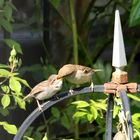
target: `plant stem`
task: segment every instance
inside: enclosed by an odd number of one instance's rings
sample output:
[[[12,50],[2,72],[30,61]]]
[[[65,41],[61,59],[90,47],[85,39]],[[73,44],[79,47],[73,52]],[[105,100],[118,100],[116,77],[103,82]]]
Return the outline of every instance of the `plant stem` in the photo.
[[[69,3],[70,5],[71,22],[72,31],[73,41],[73,51],[74,63],[77,64],[78,64],[78,42],[77,27],[75,15],[75,11],[74,8],[75,10],[74,6],[75,8],[75,3],[74,2],[76,1],[73,0],[68,1],[71,3]],[[78,123],[74,122],[74,130],[75,136],[74,134],[75,140],[77,140],[79,139],[79,127]],[[78,101],[78,96],[77,99]]]
[[[80,46],[81,46],[82,51],[85,53],[85,58],[86,56],[87,60],[92,67],[93,62],[92,64],[92,59],[90,54],[88,50],[84,44],[82,40],[78,34],[77,35],[78,41]],[[70,31],[72,31],[72,27],[71,26],[66,19],[59,11],[56,7],[54,7],[52,3],[50,2],[52,1],[49,1],[54,10],[55,10],[56,14],[58,14],[58,15],[66,26],[67,26]]]
[[[78,44],[77,29],[75,16],[74,9],[75,5],[74,7],[75,3],[74,5],[74,0],[70,0],[70,7],[71,21],[72,27],[73,41],[73,53],[74,57],[73,55],[74,59],[74,63],[77,64],[78,64]]]
[[[128,73],[132,67],[133,62],[136,55],[139,49],[140,45],[140,41],[139,39],[135,47],[134,48],[134,49],[130,58],[129,61],[127,69]]]
[[[96,0],[91,0],[91,2],[89,4],[88,8],[87,8],[82,20],[80,27],[81,30],[84,30],[82,29],[84,26],[88,21],[89,16],[94,5],[95,1]]]
[[[75,132],[74,136],[74,140],[79,140],[79,127],[78,123],[74,122],[74,134]]]

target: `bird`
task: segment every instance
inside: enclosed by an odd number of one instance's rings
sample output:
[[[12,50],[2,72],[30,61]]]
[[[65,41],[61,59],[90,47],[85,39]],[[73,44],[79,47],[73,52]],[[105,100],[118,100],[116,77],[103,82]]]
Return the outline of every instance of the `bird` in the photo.
[[[120,131],[118,131],[115,135],[113,139],[114,140],[127,140],[127,139],[124,132]]]
[[[32,98],[32,97],[36,99],[39,110],[40,111],[42,111],[42,107],[39,102],[39,100],[43,100],[48,99],[55,95],[59,90],[61,90],[63,82],[62,78],[58,79],[57,80],[57,75],[55,74],[53,74],[49,76],[48,80],[45,80],[41,82],[34,87],[33,87],[31,91],[28,95],[23,98],[24,102],[25,101],[30,98]]]
[[[59,69],[57,79],[59,79],[64,78],[71,83],[79,85],[87,83],[91,83],[90,87],[93,89],[94,87],[92,79],[93,74],[95,73],[93,72],[102,71],[101,69],[92,69],[92,68],[81,65],[75,64],[67,64],[65,65]]]

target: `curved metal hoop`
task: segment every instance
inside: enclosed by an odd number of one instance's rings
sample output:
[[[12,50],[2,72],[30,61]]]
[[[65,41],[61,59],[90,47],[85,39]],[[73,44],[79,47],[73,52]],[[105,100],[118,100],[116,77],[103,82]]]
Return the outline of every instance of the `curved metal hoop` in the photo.
[[[124,112],[128,126],[127,130],[128,128],[127,132],[128,130],[128,136],[130,140],[133,140],[133,136],[132,123],[131,114],[129,100],[127,96],[127,94],[125,90],[121,90],[120,92],[120,96],[122,101],[123,107]]]
[[[73,96],[79,95],[80,94],[84,94],[93,92],[103,92],[104,90],[104,86],[102,85],[95,85],[94,87],[94,91],[89,87],[81,88],[74,89],[73,95],[71,95],[68,91],[63,93],[58,94],[58,96],[56,96],[60,99],[56,99],[56,98],[49,101],[46,101],[43,105],[42,103],[42,108],[43,112],[51,107],[57,103],[62,101]],[[27,129],[33,122],[42,112],[41,113],[37,107],[26,119],[22,124],[19,129],[13,140],[21,140],[21,138],[22,138],[24,134]]]

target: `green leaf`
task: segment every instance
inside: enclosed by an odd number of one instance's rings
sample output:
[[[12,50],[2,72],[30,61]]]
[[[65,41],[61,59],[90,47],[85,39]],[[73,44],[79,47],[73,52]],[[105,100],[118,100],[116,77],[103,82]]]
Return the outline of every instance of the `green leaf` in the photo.
[[[27,81],[18,77],[14,77],[16,80],[20,82],[26,86],[31,89],[31,88]]]
[[[0,77],[8,77],[12,75],[12,73],[7,70],[3,69],[0,69]]]
[[[87,114],[87,119],[90,123],[94,122],[92,121],[95,120],[93,115],[91,114]]]
[[[46,132],[42,140],[48,140],[47,135],[47,134]]]
[[[119,106],[115,105],[114,107],[113,114],[113,118],[115,118],[118,114],[120,109]]]
[[[85,112],[87,112],[87,108],[78,108],[78,111]]]
[[[77,111],[73,116],[73,118],[80,118],[85,116],[86,114],[87,116],[87,112],[85,112]]]
[[[135,128],[136,128],[140,129],[140,113],[136,113],[132,115],[132,122]]]
[[[11,89],[12,90],[18,93],[22,92],[21,91],[21,85],[19,81],[16,81],[18,80],[14,77],[11,77],[9,81],[9,85]]]
[[[10,91],[10,90],[9,86],[5,85],[1,85],[1,88],[4,93],[9,93]]]
[[[16,134],[17,132],[17,127],[15,125],[9,124],[6,122],[0,122],[0,126],[1,124],[5,130],[10,134]]]
[[[68,117],[65,113],[62,118],[61,116],[61,124],[67,129],[69,129],[71,125],[70,122],[69,118]]]
[[[90,112],[91,112],[93,117],[92,117],[90,121],[91,123],[94,119],[95,121],[98,115],[97,109],[93,106],[90,106]]]
[[[27,136],[24,136],[24,138],[26,138],[28,140],[33,140],[35,139]]]
[[[60,116],[60,111],[56,108],[54,106],[51,110],[52,115],[56,118],[59,118]]]
[[[140,102],[140,98],[132,94],[128,94],[128,98],[129,97],[136,101]]]
[[[1,100],[1,101],[3,108],[4,108],[8,107],[10,103],[10,99],[9,95],[5,94],[5,96],[4,94]]]
[[[106,104],[100,101],[101,102],[95,102],[94,100],[90,100],[92,106],[96,107],[98,109],[106,110]]]
[[[1,18],[0,23],[0,24],[6,31],[10,32],[14,31],[13,30],[11,23],[6,20],[3,18]]]
[[[8,3],[11,8],[16,11],[17,11],[17,9],[13,3],[9,1],[9,3]]]
[[[132,26],[130,27],[135,26],[140,24],[140,11],[139,13],[140,5],[140,0],[133,0],[132,7],[130,13],[129,26]]]
[[[140,113],[136,113],[132,115],[132,119],[137,120],[139,121],[140,119]]]
[[[10,66],[9,65],[1,64],[0,63],[0,68],[10,68]]]
[[[21,54],[23,53],[20,45],[18,42],[11,39],[4,39],[4,41],[6,44],[6,45],[12,49],[14,47],[17,52]]]
[[[4,14],[7,20],[10,21],[12,16],[12,8],[9,4],[6,4],[5,8],[4,6]]]
[[[140,138],[140,131],[139,131],[136,129],[134,129],[134,136],[135,134],[137,135],[133,137],[136,138],[138,135],[139,140]]]
[[[8,78],[8,77],[15,76],[15,75],[18,75],[19,73],[11,73],[11,72],[5,69],[2,69],[2,68],[0,69],[0,77],[5,77]],[[7,68],[9,68],[7,67]],[[0,66],[1,67],[1,66]],[[2,67],[3,67],[3,66]]]
[[[17,105],[18,104],[20,108],[25,110],[26,106],[25,101],[23,101],[23,99],[19,97],[15,96],[14,97],[16,103],[17,101]]]
[[[90,104],[84,101],[76,101],[71,103],[77,105],[76,107],[78,108],[82,108],[90,106],[88,105]]]
[[[4,108],[1,107],[0,109],[0,113],[4,116],[10,115],[9,114],[9,113],[8,109]]]

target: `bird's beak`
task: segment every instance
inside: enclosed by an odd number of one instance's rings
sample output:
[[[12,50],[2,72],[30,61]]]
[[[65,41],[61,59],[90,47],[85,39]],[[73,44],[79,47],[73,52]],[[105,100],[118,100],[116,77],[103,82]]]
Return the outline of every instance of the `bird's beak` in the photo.
[[[56,79],[58,79],[56,80],[60,79],[58,75],[57,75]]]
[[[94,72],[98,72],[103,71],[103,69],[93,69]]]
[[[59,77],[58,74],[56,78],[58,80],[63,78],[61,77]]]

